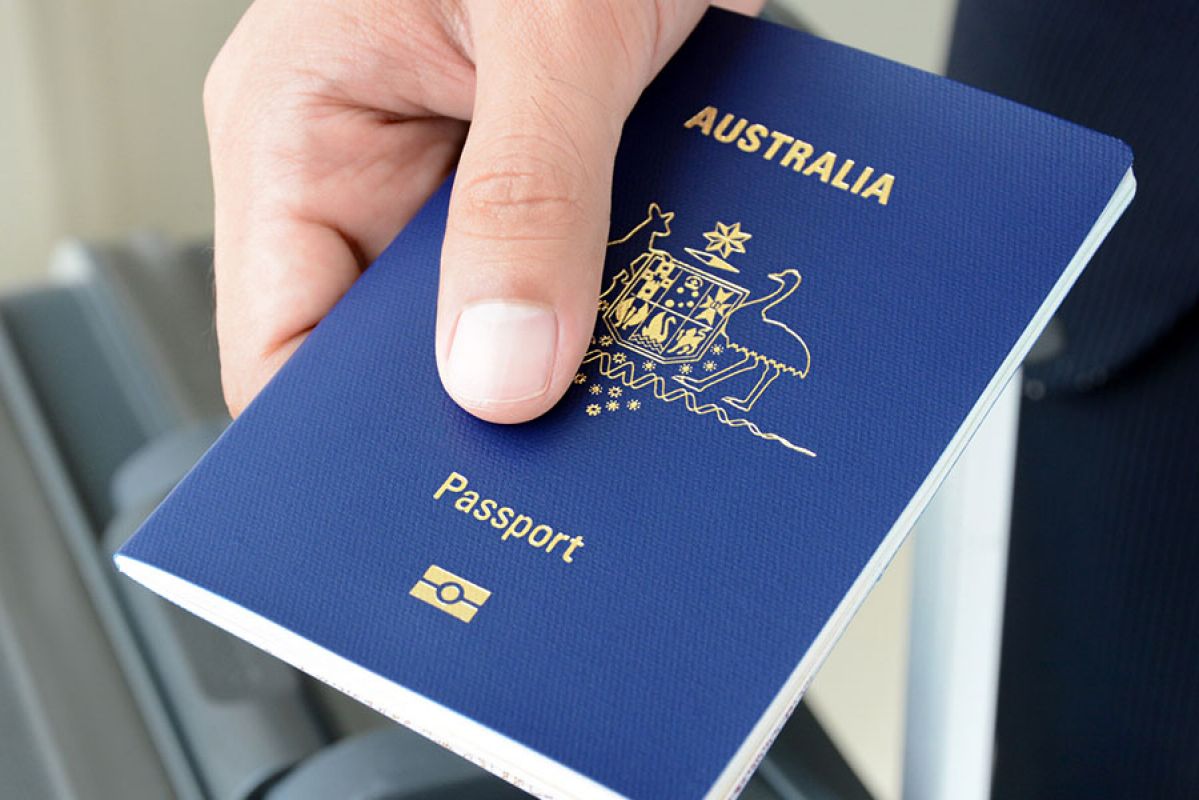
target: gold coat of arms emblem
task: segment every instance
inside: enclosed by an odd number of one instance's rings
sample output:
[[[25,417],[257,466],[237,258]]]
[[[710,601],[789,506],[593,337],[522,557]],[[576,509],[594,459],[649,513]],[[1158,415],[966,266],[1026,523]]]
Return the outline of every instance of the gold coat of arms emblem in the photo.
[[[642,408],[641,400],[624,393],[647,390],[656,400],[680,404],[695,415],[710,415],[726,426],[744,429],[759,438],[811,457],[816,454],[782,435],[764,430],[748,414],[779,376],[805,379],[812,360],[805,339],[772,312],[791,299],[803,280],[796,269],[786,269],[766,275],[777,286],[758,298],[730,277],[741,271],[726,260],[734,253],[746,254],[745,243],[753,237],[737,223],[717,222],[713,230],[705,233],[706,249],[683,248],[692,261],[685,260],[658,246],[657,240],[669,236],[673,212],[664,213],[656,203],[649,206],[646,218],[624,236],[608,243],[637,251],[601,294],[596,336],[574,381],[592,396],[584,411],[592,417]]]
[[[748,297],[748,291],[731,282],[707,273],[692,265],[676,260],[667,253],[651,252],[613,303],[604,312],[602,318],[612,337],[626,348],[663,364],[678,364],[701,361],[707,354],[728,319]]]

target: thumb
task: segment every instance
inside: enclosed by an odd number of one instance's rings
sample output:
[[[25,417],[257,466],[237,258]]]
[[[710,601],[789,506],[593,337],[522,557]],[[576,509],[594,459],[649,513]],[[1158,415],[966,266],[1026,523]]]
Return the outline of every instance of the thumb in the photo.
[[[636,98],[657,67],[654,50],[661,39],[646,3],[613,4],[613,14],[593,14],[592,4],[495,3],[472,6],[477,78],[473,120],[458,167],[442,253],[437,342],[438,367],[445,389],[463,408],[484,419],[504,423],[522,422],[546,412],[569,387],[592,335],[608,225],[613,164],[621,127]],[[697,20],[704,3],[695,3],[695,12],[675,17],[675,45]]]

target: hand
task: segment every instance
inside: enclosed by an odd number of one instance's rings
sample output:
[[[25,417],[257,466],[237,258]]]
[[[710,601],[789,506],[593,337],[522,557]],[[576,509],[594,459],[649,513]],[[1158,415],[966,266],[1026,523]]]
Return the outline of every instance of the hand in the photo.
[[[225,394],[231,413],[238,414],[458,163],[442,257],[436,345],[440,375],[447,391],[465,409],[487,420],[512,424],[548,411],[568,387],[591,337],[607,232],[613,162],[622,124],[640,93],[697,22],[707,3],[690,0],[256,0],[213,63],[204,90],[215,191],[216,316]],[[730,0],[741,11],[757,10],[757,0]]]

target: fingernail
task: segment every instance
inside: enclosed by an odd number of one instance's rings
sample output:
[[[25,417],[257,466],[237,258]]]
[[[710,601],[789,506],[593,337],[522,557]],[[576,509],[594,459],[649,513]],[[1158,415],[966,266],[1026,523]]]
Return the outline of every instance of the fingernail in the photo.
[[[549,307],[530,303],[506,301],[482,301],[466,306],[460,313],[450,346],[446,378],[449,390],[457,399],[479,405],[493,405],[517,402],[535,397],[545,392],[549,386],[555,358],[558,333],[556,314]]]

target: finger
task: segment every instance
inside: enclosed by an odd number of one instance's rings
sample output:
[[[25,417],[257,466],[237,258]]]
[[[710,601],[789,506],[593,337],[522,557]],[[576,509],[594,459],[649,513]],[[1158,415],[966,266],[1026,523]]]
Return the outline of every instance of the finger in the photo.
[[[216,205],[214,240],[216,319],[224,394],[231,415],[238,416],[360,275],[362,271],[444,178],[457,152],[459,137],[441,123],[413,121],[364,134],[371,144],[352,149],[332,146],[331,153],[351,152],[369,160],[371,149],[405,155],[397,160],[380,157],[364,166],[335,164],[329,171],[298,170],[262,151],[273,145],[241,144],[213,151],[213,168]],[[319,154],[309,154],[307,164],[319,160]]]
[[[437,337],[438,366],[445,389],[463,408],[491,422],[518,423],[544,413],[561,397],[575,375],[592,332],[608,226],[612,169],[621,126],[640,92],[660,64],[662,41],[672,51],[702,13],[705,3],[675,3],[679,8],[660,30],[650,3],[541,4],[495,2],[473,6],[477,73],[473,121],[458,168],[443,249]]]
[[[760,13],[765,4],[765,0],[713,0],[713,5],[749,16],[755,16]]]
[[[247,11],[212,66],[205,83],[204,102],[212,162],[215,211],[216,322],[226,403],[236,417],[448,174],[460,150],[473,93],[474,68],[454,36],[447,3],[409,3],[401,10],[371,0],[295,3],[286,0],[257,0]]]

